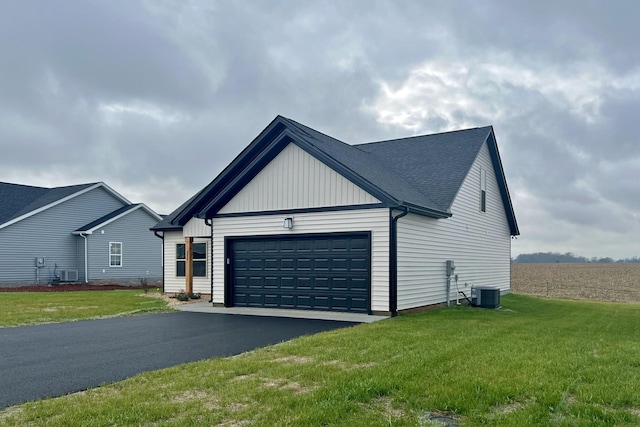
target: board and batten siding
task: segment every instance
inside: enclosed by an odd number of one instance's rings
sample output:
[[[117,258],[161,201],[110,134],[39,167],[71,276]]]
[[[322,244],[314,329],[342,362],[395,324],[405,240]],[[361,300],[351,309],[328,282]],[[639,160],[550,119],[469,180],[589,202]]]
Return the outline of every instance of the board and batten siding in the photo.
[[[164,235],[164,293],[177,293],[185,290],[186,286],[186,277],[177,277],[176,270],[176,244],[185,244],[185,239],[182,231],[166,231]],[[194,238],[194,243],[206,243],[207,249],[207,264],[205,277],[193,277],[193,292],[207,294],[211,293],[210,268],[211,243],[210,238]]]
[[[209,226],[207,226],[204,219],[196,218],[194,217],[185,224],[183,228],[183,233],[184,237],[210,237],[211,230]]]
[[[498,287],[503,293],[510,291],[510,269],[511,241],[510,230],[488,149],[485,142],[461,187],[451,208],[452,218],[436,219],[410,214],[400,219],[398,223],[398,306],[399,310],[446,302],[446,260],[453,260],[456,266],[455,273],[459,275],[458,288],[469,296],[471,285],[478,285]],[[486,212],[480,212],[480,183],[481,169],[486,170]],[[457,292],[452,276],[450,299],[455,300]]]
[[[361,231],[371,232],[371,260],[372,264],[371,275],[371,310],[376,311],[388,311],[389,307],[388,295],[389,283],[389,210],[385,208],[371,208],[356,210],[342,210],[326,212],[302,213],[287,216],[293,216],[293,229],[289,231],[282,228],[285,215],[267,215],[222,217],[213,219],[213,229],[214,233],[213,246],[213,281],[214,285],[213,302],[222,304],[224,300],[225,270],[225,238],[230,237],[288,235],[319,233],[355,232]]]
[[[289,144],[220,210],[219,214],[257,212],[302,208],[310,208],[373,204],[380,203],[377,199],[312,156],[294,144]]]
[[[54,279],[54,270],[56,263],[59,269],[68,269],[79,270],[79,280],[84,280],[84,243],[80,237],[70,234],[75,230],[123,206],[123,202],[101,187],[96,188],[20,221],[0,230],[0,282],[19,284],[24,283],[36,284],[35,257],[46,257],[46,266],[39,271],[41,284],[45,284]]]
[[[125,281],[134,283],[144,278],[148,279],[150,286],[162,277],[162,241],[148,230],[158,221],[142,209],[137,209],[106,225],[88,236],[88,255],[89,281]],[[117,242],[122,243],[122,265],[118,267],[110,267],[109,256],[109,242]],[[77,239],[83,240],[78,235]]]

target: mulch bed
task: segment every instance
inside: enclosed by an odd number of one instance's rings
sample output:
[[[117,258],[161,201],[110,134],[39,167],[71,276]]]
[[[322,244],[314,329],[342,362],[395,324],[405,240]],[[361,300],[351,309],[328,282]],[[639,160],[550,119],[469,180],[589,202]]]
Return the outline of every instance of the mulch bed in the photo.
[[[50,285],[9,287],[0,287],[0,292],[60,292],[83,291],[94,291],[117,290],[140,289],[144,289],[140,286],[125,286],[117,284],[104,284],[96,285],[81,283],[62,283],[64,284]]]

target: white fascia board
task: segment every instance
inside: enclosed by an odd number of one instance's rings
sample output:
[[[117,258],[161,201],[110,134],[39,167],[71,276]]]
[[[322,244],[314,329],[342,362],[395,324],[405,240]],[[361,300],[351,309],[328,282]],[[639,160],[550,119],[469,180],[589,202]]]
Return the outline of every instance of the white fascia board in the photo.
[[[103,182],[99,182],[98,184],[104,187],[105,190],[110,193],[115,197],[122,201],[123,203],[128,204],[132,204],[132,202],[130,201]]]
[[[159,221],[161,221],[163,218],[158,214],[150,208],[145,204],[143,203],[139,203],[140,206],[150,215],[155,219]]]
[[[19,217],[13,219],[0,225],[0,229],[5,228],[20,221],[30,217],[65,202],[102,186],[108,191],[113,193],[113,195],[126,201],[123,197],[116,193],[103,183],[100,182],[77,192],[55,201],[49,204],[29,212]]]

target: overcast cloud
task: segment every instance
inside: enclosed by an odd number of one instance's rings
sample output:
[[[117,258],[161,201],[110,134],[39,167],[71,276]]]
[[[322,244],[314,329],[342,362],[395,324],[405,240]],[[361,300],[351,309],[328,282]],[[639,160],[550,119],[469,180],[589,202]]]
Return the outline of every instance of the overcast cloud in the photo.
[[[542,251],[573,252],[577,255],[622,258],[640,255],[640,141],[634,128],[640,118],[640,3],[632,1],[349,1],[64,1],[4,0],[0,6],[0,181],[43,186],[54,186],[103,181],[134,202],[144,202],[160,213],[169,213],[213,179],[278,113],[350,143],[356,143],[493,124],[522,236],[513,243],[513,254]]]

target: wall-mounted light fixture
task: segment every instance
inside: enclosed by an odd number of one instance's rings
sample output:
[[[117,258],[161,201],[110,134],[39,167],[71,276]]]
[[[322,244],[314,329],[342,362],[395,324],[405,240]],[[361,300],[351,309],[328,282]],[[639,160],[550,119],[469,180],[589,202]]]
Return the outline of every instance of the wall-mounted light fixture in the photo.
[[[290,229],[289,230],[293,228],[293,218],[291,217],[286,217],[284,220],[283,224],[283,228],[288,229]]]

